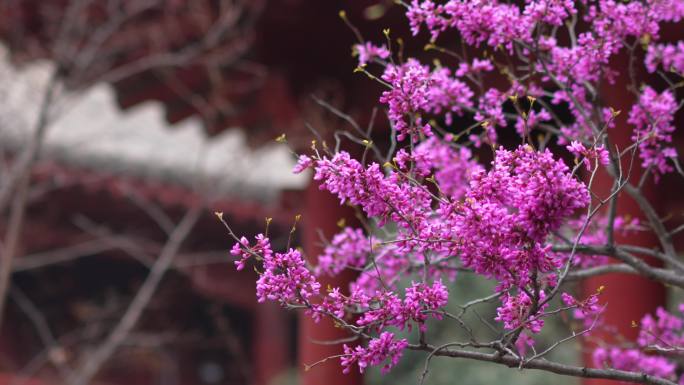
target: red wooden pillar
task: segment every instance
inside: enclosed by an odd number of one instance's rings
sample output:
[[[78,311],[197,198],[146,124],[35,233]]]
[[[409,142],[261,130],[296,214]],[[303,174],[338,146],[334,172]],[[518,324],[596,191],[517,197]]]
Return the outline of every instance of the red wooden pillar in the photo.
[[[664,306],[666,298],[666,291],[663,285],[638,275],[614,273],[590,278],[584,282],[585,295],[595,293],[599,286],[605,286],[600,298],[602,303],[607,305],[603,315],[607,329],[593,332],[593,338],[610,342],[616,342],[616,336],[621,336],[631,341],[635,341],[638,334],[638,328],[632,328],[632,321],[638,322],[646,313],[653,313],[658,306]],[[629,111],[636,99],[624,88],[629,80],[624,70],[614,86],[607,86],[602,89],[605,102],[609,106],[622,112],[616,119],[616,127],[607,130],[612,146],[617,145],[621,150],[626,148],[631,144],[632,127],[626,122]],[[629,218],[637,218],[643,223],[648,223],[638,205],[625,191],[618,194],[617,207],[617,215]],[[657,237],[649,231],[631,233],[626,237],[615,233],[615,242],[651,248],[659,247]],[[593,189],[601,197],[607,197],[612,187],[612,179],[601,170],[595,179]],[[658,188],[650,181],[643,187],[643,193],[651,203],[658,202]],[[640,165],[641,161],[637,156],[629,178],[632,184],[637,184],[643,173]],[[584,385],[614,385],[618,382],[608,380],[586,379]],[[594,346],[589,345],[584,355],[586,366],[593,366],[592,353]],[[624,54],[616,58],[616,63],[628,63]],[[662,265],[652,258],[641,256],[652,265]],[[622,163],[623,171],[629,167],[629,159],[624,159]]]
[[[254,385],[264,385],[277,384],[278,377],[281,376],[288,367],[289,345],[288,337],[290,332],[285,311],[276,304],[271,302],[258,304],[256,307],[255,318],[255,348],[254,355],[255,359],[254,366]]]
[[[339,359],[330,360],[305,371],[305,365],[311,364],[327,357],[343,353],[341,344],[324,345],[315,343],[315,341],[331,341],[349,337],[349,333],[337,327],[328,319],[324,319],[315,324],[308,316],[301,315],[299,319],[299,367],[301,375],[301,385],[361,385],[364,377],[354,370],[347,374],[343,374]],[[322,250],[317,228],[329,239],[340,230],[335,223],[341,218],[351,218],[350,209],[340,205],[336,197],[325,191],[319,191],[318,183],[312,182],[307,189],[305,195],[305,211],[302,218],[304,222],[303,241],[306,254],[309,259],[315,258]],[[354,275],[349,271],[335,277],[320,280],[324,291],[328,285],[333,287],[338,286],[345,292]]]
[[[25,377],[21,377],[14,374],[16,373],[0,373],[0,385],[9,385],[19,383],[26,385],[46,385],[46,382],[41,380],[37,378]]]
[[[665,305],[666,293],[665,288],[662,284],[647,279],[638,275],[634,275],[613,273],[590,278],[584,282],[585,295],[593,294],[601,286],[605,286],[600,298],[601,302],[607,306],[602,316],[604,320],[605,330],[597,330],[592,335],[595,339],[611,342],[616,342],[616,336],[622,336],[631,341],[635,341],[638,334],[638,329],[631,326],[632,321],[638,322],[646,313],[653,313],[657,307]],[[652,234],[641,232],[625,238],[616,234],[615,241],[618,243],[622,242],[645,247],[653,247],[657,244],[657,240]],[[640,217],[638,208],[634,202],[624,196],[620,196],[618,207],[618,215],[630,215],[634,217]],[[618,382],[608,380],[586,379],[584,385],[614,385]],[[593,366],[592,353],[594,346],[588,343],[589,350],[583,355],[587,366]],[[655,264],[650,258],[646,258],[650,263]]]

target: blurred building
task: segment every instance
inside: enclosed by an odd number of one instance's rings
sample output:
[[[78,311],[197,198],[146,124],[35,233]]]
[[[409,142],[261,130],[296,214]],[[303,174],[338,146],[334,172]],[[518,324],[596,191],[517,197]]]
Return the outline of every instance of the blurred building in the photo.
[[[266,216],[274,218],[271,234],[288,234],[295,212],[282,193],[303,188],[307,177],[290,174],[293,159],[286,148],[275,143],[252,150],[247,146],[244,131],[233,130],[208,138],[199,121],[191,118],[170,129],[159,103],[147,102],[122,112],[116,105],[114,90],[104,83],[72,96],[50,128],[43,145],[43,153],[33,172],[34,186],[13,280],[13,290],[0,345],[0,366],[8,383],[20,383],[24,380],[9,380],[8,373],[28,378],[53,378],[56,362],[67,366],[98,343],[117,322],[162,247],[166,236],[162,216],[175,220],[200,200],[207,200],[206,214],[201,217],[175,260],[175,267],[164,280],[134,331],[97,377],[97,383],[264,384],[294,365],[295,322],[293,316],[268,305],[258,305],[255,300],[253,271],[235,272],[227,252],[232,242],[211,212],[222,211],[239,234],[255,234],[263,231]],[[6,101],[2,115],[10,117],[0,130],[0,146],[5,154],[17,153],[29,139],[36,113],[31,97],[42,92],[50,63],[35,63],[16,69],[9,66],[5,51],[1,69]],[[275,243],[284,248],[282,236]]]
[[[339,19],[338,10],[345,8],[359,19],[371,1],[350,5],[345,2],[265,1],[215,1],[181,2],[168,0],[88,2],[72,1],[47,2],[27,0],[0,4],[0,38],[4,44],[1,67],[3,105],[0,144],[7,166],[30,143],[50,81],[57,76],[67,96],[50,108],[57,118],[50,124],[32,174],[34,181],[0,342],[0,383],[31,384],[60,382],[101,343],[121,317],[163,247],[170,228],[192,206],[203,200],[208,205],[131,334],[93,379],[95,383],[232,384],[285,384],[298,359],[309,364],[340,348],[311,343],[311,339],[335,339],[340,332],[331,325],[296,324],[294,314],[254,300],[254,271],[236,272],[226,253],[233,242],[211,212],[220,210],[238,234],[253,235],[264,231],[265,217],[274,218],[269,230],[277,247],[284,249],[295,214],[305,213],[300,231],[312,256],[318,246],[318,227],[330,235],[344,210],[314,187],[304,192],[308,176],[293,176],[289,171],[294,161],[289,151],[272,140],[283,132],[295,148],[308,147],[311,135],[304,123],[309,122],[324,135],[342,124],[310,101],[312,92],[345,109],[351,106],[367,116],[380,91],[368,92],[366,80],[352,74],[355,63],[348,50],[355,39]],[[342,376],[337,362],[329,362],[305,374],[304,383],[358,384],[359,375]],[[373,35],[381,36],[382,26],[374,25]]]

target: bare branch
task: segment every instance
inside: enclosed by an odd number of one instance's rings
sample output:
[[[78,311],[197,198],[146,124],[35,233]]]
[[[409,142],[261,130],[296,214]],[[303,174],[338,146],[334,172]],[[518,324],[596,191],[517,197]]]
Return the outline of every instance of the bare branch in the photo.
[[[466,358],[475,360],[500,364],[513,368],[522,368],[542,370],[562,375],[586,378],[608,379],[634,383],[661,385],[676,385],[676,383],[668,380],[642,373],[638,373],[612,369],[600,369],[568,365],[540,358],[525,362],[521,362],[513,356],[503,355],[496,353],[486,353],[466,350],[440,349],[428,345],[426,346],[410,346],[411,349],[432,352],[436,356],[443,356],[457,358]]]
[[[68,382],[73,385],[87,385],[102,366],[125,340],[127,336],[137,323],[151,299],[165,274],[171,266],[183,242],[190,233],[203,210],[199,205],[190,209],[172,232],[167,242],[153,266],[148,276],[118,323],[109,334],[104,342],[97,347],[75,371],[74,375],[70,376]]]

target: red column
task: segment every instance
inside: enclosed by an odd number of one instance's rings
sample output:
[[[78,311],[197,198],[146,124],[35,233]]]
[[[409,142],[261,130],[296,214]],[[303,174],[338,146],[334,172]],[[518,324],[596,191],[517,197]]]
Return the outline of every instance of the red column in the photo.
[[[315,343],[312,341],[331,341],[349,337],[349,333],[337,327],[329,320],[325,319],[316,324],[307,316],[301,315],[299,319],[299,363],[302,385],[359,385],[363,384],[363,378],[356,370],[346,375],[342,373],[339,359],[329,360],[306,371],[304,366],[318,361],[324,358],[342,353],[342,344],[324,345]],[[306,192],[305,211],[303,215],[304,227],[304,247],[307,257],[311,259],[316,257],[322,250],[317,228],[329,239],[340,230],[335,223],[341,218],[353,218],[350,208],[340,206],[338,199],[327,192],[318,190],[318,183],[311,183]],[[324,290],[329,285],[333,287],[338,286],[345,292],[354,276],[351,271],[333,278],[322,279],[321,283]]]
[[[638,275],[624,274],[608,274],[587,279],[584,283],[585,294],[594,294],[600,285],[605,287],[600,297],[601,302],[607,305],[603,315],[607,329],[595,331],[592,337],[614,343],[617,335],[632,341],[636,341],[638,329],[631,326],[633,321],[639,321],[645,314],[654,312],[657,307],[665,305],[666,291],[663,285]],[[616,126],[608,131],[612,145],[625,150],[631,143],[632,127],[626,122],[629,111],[636,98],[624,88],[629,80],[624,72],[614,86],[607,86],[603,88],[604,99],[607,105],[622,112],[616,119]],[[638,218],[643,223],[647,223],[637,203],[624,191],[618,195],[617,206],[617,215],[629,218]],[[651,248],[657,247],[658,241],[654,234],[647,231],[632,233],[627,237],[615,233],[615,242]],[[602,197],[607,197],[610,193],[613,180],[602,171],[597,174],[592,190]],[[658,202],[658,190],[651,180],[644,186],[643,193],[651,203]],[[640,160],[637,156],[630,177],[630,183],[637,184],[644,171],[640,168]],[[583,381],[585,385],[616,385],[616,381],[591,379]],[[593,366],[592,356],[593,346],[590,345],[584,356],[587,366]],[[623,55],[617,58],[616,63],[627,63],[627,58]],[[643,258],[653,265],[660,265],[659,262],[649,257]],[[629,163],[627,158],[622,163],[623,170],[627,170]]]
[[[255,376],[254,381],[254,385],[262,385],[277,384],[277,378],[282,375],[289,365],[288,359],[289,353],[289,344],[288,337],[290,332],[286,312],[276,304],[271,302],[260,304],[256,306],[255,332],[254,371]]]
[[[619,274],[615,273],[590,278],[584,282],[585,295],[595,293],[599,286],[605,286],[600,298],[601,302],[607,306],[602,316],[604,320],[605,330],[598,330],[592,334],[593,338],[610,342],[616,342],[615,336],[622,336],[631,341],[636,341],[638,329],[631,326],[632,321],[639,321],[645,314],[654,312],[657,307],[665,304],[666,294],[665,287],[661,284],[637,275]],[[625,238],[616,234],[615,241],[646,247],[652,247],[657,244],[657,240],[651,233],[641,232]],[[618,215],[630,215],[634,217],[640,217],[640,212],[635,202],[624,196],[620,196],[618,207]],[[618,382],[608,380],[586,379],[584,385],[614,385]],[[593,366],[592,354],[593,348],[592,344],[588,344],[589,349],[584,355],[586,366]]]
[[[16,373],[0,373],[0,385],[10,385],[16,383],[21,383],[25,385],[46,385],[47,383],[41,379],[28,377],[21,377],[14,374]]]

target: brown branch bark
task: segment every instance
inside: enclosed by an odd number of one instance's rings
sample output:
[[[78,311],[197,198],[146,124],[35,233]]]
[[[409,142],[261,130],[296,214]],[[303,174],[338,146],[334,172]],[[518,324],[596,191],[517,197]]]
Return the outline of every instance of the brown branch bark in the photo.
[[[500,364],[513,368],[524,368],[541,370],[561,375],[586,378],[607,379],[633,383],[660,385],[676,385],[675,382],[643,373],[631,372],[612,369],[603,369],[591,368],[568,365],[548,360],[541,358],[523,362],[509,355],[502,355],[498,353],[487,353],[467,350],[449,349],[439,349],[428,345],[423,346],[413,346],[412,349],[427,351],[436,356],[443,356],[455,358],[464,358]]]

